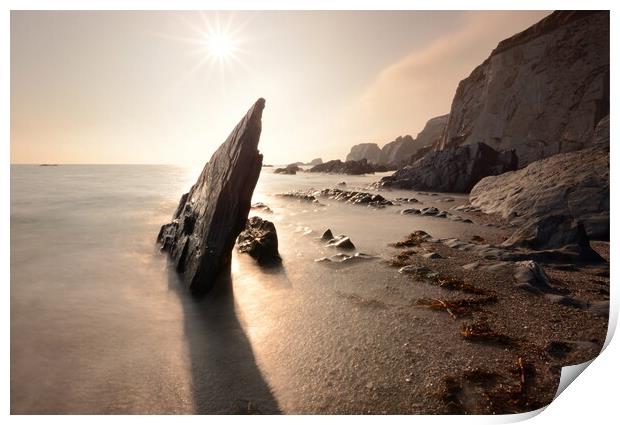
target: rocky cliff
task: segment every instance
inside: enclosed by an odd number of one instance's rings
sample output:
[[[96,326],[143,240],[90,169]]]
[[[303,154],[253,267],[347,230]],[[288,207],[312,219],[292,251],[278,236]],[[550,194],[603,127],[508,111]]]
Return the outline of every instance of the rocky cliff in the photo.
[[[376,143],[363,143],[352,146],[350,153],[346,156],[346,161],[359,161],[365,158],[368,162],[378,164],[381,153],[381,150]]]
[[[245,227],[250,208],[252,195],[262,167],[262,156],[257,149],[261,131],[261,119],[265,101],[261,98],[250,109],[245,116],[237,125],[224,143],[217,149],[188,193],[182,196],[171,223],[163,225],[157,238],[161,245],[162,249],[169,252],[177,271],[183,273],[183,278],[190,291],[194,294],[201,295],[211,290],[215,284],[217,277],[229,267],[233,248],[237,237]]]
[[[379,163],[384,165],[391,164],[397,164],[414,154],[417,149],[417,144],[415,139],[409,135],[397,137],[394,141],[388,143],[381,149],[381,153],[379,159]]]
[[[431,119],[427,122],[424,128],[415,139],[411,135],[399,136],[394,140],[386,144],[380,150],[377,144],[373,143],[366,143],[354,145],[346,158],[347,161],[357,161],[364,159],[371,163],[397,167],[410,163],[410,158],[422,148],[439,143],[442,136],[448,120],[448,115],[443,115]]]
[[[459,84],[452,105],[446,130],[439,149],[482,142],[498,150],[515,150],[520,167],[558,153],[574,151],[586,147],[592,136],[596,123],[609,112],[609,11],[558,11],[522,32],[501,42],[488,58]]]
[[[444,115],[432,118],[428,121],[422,131],[416,136],[416,143],[419,149],[429,146],[438,146],[442,139],[444,131],[448,122],[449,114]]]

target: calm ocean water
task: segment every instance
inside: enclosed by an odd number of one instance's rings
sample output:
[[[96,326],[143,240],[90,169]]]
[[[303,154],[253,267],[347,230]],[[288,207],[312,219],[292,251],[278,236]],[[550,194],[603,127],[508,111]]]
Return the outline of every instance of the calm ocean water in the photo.
[[[314,240],[325,228],[351,236],[360,252],[383,256],[388,245],[419,225],[438,237],[476,230],[453,222],[449,228],[430,219],[405,217],[392,210],[382,211],[331,202],[325,207],[287,201],[272,195],[289,189],[327,187],[345,179],[349,187],[363,187],[379,176],[277,175],[264,168],[253,199],[271,205],[279,236],[284,267],[277,270],[262,270],[248,256],[233,255],[231,294],[221,294],[198,301],[189,297],[155,245],[159,227],[170,219],[180,196],[194,182],[200,170],[172,166],[122,165],[74,165],[49,167],[11,166],[11,405],[12,413],[200,413],[270,412],[303,413],[333,411],[363,404],[363,395],[352,396],[360,382],[384,380],[386,372],[372,368],[360,373],[359,362],[381,362],[381,352],[360,349],[342,350],[343,345],[366,347],[387,343],[389,337],[375,317],[364,310],[351,309],[346,297],[335,296],[349,291],[368,294],[401,277],[377,261],[337,271],[312,260],[332,253]]]

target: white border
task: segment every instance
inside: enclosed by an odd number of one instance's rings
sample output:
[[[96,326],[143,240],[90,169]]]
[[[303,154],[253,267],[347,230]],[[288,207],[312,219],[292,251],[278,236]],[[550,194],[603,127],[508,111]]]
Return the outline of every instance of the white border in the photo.
[[[320,0],[308,1],[263,0],[259,1],[241,0],[217,1],[179,0],[175,1],[159,0],[142,1],[136,0],[83,1],[7,0],[2,20],[2,42],[0,47],[4,63],[1,72],[4,95],[2,129],[7,141],[1,154],[4,174],[2,193],[5,207],[2,213],[6,228],[10,230],[10,158],[10,79],[9,72],[10,50],[10,10],[34,10],[41,9],[64,10],[100,10],[104,9],[127,10],[206,10],[210,9],[233,10],[248,9],[271,10],[281,9],[294,10],[318,9],[331,10],[344,9],[357,10],[406,9],[421,10],[498,10],[611,9],[611,36],[612,56],[611,69],[616,71],[616,23],[614,5],[619,2],[591,0],[587,2],[570,0],[536,1],[529,0],[513,1],[476,1],[460,2],[455,0],[438,2],[397,0],[365,1]],[[617,341],[609,341],[617,322],[618,298],[614,288],[611,293],[610,331],[607,348],[577,380],[576,384],[570,386],[541,414],[532,419],[532,424],[547,421],[571,423],[597,420],[603,423],[616,416],[617,395],[615,387],[619,369],[616,360],[620,357]],[[10,317],[9,276],[10,241],[9,232],[5,230],[5,240],[2,245],[5,297],[3,322],[5,348],[2,352],[5,382],[2,391],[5,415],[10,412],[9,347]],[[402,423],[453,423],[505,423],[527,419],[531,414],[495,417],[447,416],[391,416],[378,419]],[[173,421],[238,421],[240,417],[218,417],[202,418],[198,416],[177,417],[155,416],[151,417],[117,416],[114,421],[148,420],[157,423]],[[52,423],[85,421],[103,423],[110,419],[104,416],[90,416],[86,418],[75,416],[50,417],[20,416],[11,416],[9,420],[19,423],[41,420]],[[293,420],[300,423],[315,421],[315,417],[289,417],[253,417],[248,420],[266,423]],[[378,420],[372,417],[346,417],[324,416],[320,420],[333,422],[351,419],[357,422],[366,423]],[[612,116],[615,110],[613,103],[617,96],[617,86],[612,78],[611,84]],[[618,228],[612,219],[611,226],[612,239],[616,239]],[[612,148],[611,169],[615,170],[616,159],[615,149]],[[617,210],[616,197],[612,189],[612,212]],[[611,172],[612,188],[617,188],[615,172]],[[616,258],[617,251],[616,246],[611,244],[611,257]],[[611,120],[611,135],[614,131],[616,119],[615,115]],[[612,268],[611,281],[615,282],[615,268]]]

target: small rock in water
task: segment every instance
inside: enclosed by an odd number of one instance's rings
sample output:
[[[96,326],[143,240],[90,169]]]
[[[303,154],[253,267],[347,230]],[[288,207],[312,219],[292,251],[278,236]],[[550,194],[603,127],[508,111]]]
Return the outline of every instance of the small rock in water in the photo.
[[[275,225],[271,222],[255,216],[247,220],[246,227],[240,234],[238,238],[238,248],[240,252],[247,253],[259,262],[259,264],[267,264],[281,261],[278,250],[278,240]]]
[[[421,212],[419,209],[413,208],[409,208],[401,211],[401,214],[404,215],[410,215],[414,214],[418,215],[422,213]]]
[[[273,212],[270,207],[265,204],[261,202],[258,202],[251,205],[251,209],[259,210],[265,213],[271,213]]]
[[[339,236],[330,240],[327,245],[329,247],[333,247],[341,249],[350,250],[354,250],[355,248],[354,244],[352,242],[348,236],[343,235],[339,235]]]
[[[321,237],[321,239],[326,240],[328,241],[333,239],[334,237],[330,229],[327,229],[323,234]]]

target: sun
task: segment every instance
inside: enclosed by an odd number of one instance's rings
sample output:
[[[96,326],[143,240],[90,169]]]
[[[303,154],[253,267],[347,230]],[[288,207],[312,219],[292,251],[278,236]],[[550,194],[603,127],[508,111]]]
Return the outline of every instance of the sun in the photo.
[[[207,52],[212,58],[222,61],[233,57],[235,53],[236,47],[235,41],[230,34],[222,33],[212,33],[207,35],[205,41]]]

